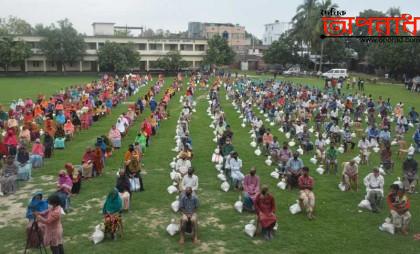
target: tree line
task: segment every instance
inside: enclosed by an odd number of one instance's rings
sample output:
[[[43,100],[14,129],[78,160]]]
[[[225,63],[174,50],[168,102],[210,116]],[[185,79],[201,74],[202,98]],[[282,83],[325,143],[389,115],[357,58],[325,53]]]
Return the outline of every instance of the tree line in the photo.
[[[33,35],[42,36],[42,39],[36,46],[46,58],[48,62],[53,63],[57,67],[57,71],[66,71],[65,67],[83,60],[87,48],[84,39],[84,35],[80,33],[76,30],[68,19],[61,20],[54,24],[46,26],[38,24],[33,27],[24,20],[16,17],[10,17],[7,19],[0,19],[0,66],[7,72],[11,66],[20,66],[24,70],[24,61],[33,55],[32,48],[34,46],[19,39],[18,35]],[[141,58],[135,44],[131,43],[123,44],[107,41],[98,50],[98,62],[101,71],[121,72],[130,70],[139,67]],[[234,53],[225,40],[219,36],[217,36],[209,40],[205,58],[203,64],[209,64],[223,65],[232,63],[234,57]],[[172,51],[155,61],[152,67],[168,70],[179,70],[188,66],[178,51]]]

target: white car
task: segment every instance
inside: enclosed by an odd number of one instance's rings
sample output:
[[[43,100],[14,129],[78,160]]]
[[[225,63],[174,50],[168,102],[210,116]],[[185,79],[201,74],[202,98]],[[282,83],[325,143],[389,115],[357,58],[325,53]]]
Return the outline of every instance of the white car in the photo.
[[[341,78],[348,78],[348,74],[347,69],[332,69],[322,74],[322,77],[328,78],[332,78],[336,79]]]
[[[292,67],[290,68],[282,73],[284,74],[282,75],[292,75],[292,76],[294,75],[295,76],[299,74],[300,74],[301,70],[300,67]]]

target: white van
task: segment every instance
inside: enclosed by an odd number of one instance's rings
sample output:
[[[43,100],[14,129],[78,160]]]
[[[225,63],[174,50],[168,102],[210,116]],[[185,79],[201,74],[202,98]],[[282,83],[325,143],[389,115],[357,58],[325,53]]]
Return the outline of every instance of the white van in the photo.
[[[332,69],[322,74],[322,77],[328,78],[332,78],[337,79],[341,77],[342,78],[348,78],[348,74],[347,69]]]

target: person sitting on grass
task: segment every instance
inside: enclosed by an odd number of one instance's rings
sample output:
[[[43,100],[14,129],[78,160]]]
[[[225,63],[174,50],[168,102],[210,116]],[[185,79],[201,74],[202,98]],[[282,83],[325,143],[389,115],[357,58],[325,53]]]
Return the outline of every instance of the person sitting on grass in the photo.
[[[260,193],[256,197],[255,204],[255,208],[257,216],[258,223],[261,227],[262,233],[265,240],[269,240],[273,239],[274,234],[274,230],[273,230],[277,220],[275,213],[276,208],[275,204],[275,200],[273,196],[268,191],[268,187],[265,185],[263,185]]]
[[[287,173],[287,185],[289,190],[290,190],[298,185],[298,179],[301,174],[301,170],[304,166],[303,160],[299,158],[299,154],[298,152],[294,152],[293,157],[289,159],[289,160],[286,165]]]
[[[121,147],[121,133],[117,129],[115,125],[113,125],[108,134],[108,137],[112,144],[112,147],[115,149],[120,149]]]
[[[345,190],[347,191],[351,189],[352,189],[352,185],[356,185],[355,186],[356,193],[358,190],[358,166],[354,160],[349,161],[351,162],[346,162],[343,169],[342,176],[342,181],[345,186]]]
[[[332,166],[333,167],[335,176],[337,173],[338,164],[337,157],[337,151],[335,148],[334,143],[331,143],[329,147],[326,152],[326,173],[330,174],[330,170]]]
[[[0,196],[2,196],[6,194],[11,194],[16,192],[17,188],[17,186],[18,168],[14,162],[14,156],[8,155],[5,160],[5,163],[2,168],[0,175]]]
[[[102,211],[102,213],[104,217],[105,233],[110,233],[112,239],[115,239],[115,234],[118,228],[122,223],[121,213],[122,209],[122,201],[119,194],[117,189],[115,187],[108,195],[104,204]]]
[[[299,177],[298,182],[299,187],[300,191],[299,198],[299,204],[302,210],[304,209],[307,213],[307,217],[311,220],[315,218],[313,214],[314,213],[315,201],[315,197],[313,191],[314,182],[313,178],[309,175],[309,168],[307,167],[303,167],[302,170],[302,175]]]
[[[408,233],[409,224],[411,219],[411,213],[409,212],[410,206],[410,201],[408,197],[405,193],[403,189],[400,189],[399,184],[392,184],[391,187],[391,191],[387,197],[387,202],[392,218],[392,222],[397,232],[400,231],[403,235],[407,235]]]
[[[418,180],[418,164],[416,160],[413,157],[414,154],[409,153],[406,160],[403,163],[403,183],[404,191],[406,191],[409,193],[413,193],[415,192],[415,188]]]
[[[180,198],[179,208],[181,212],[180,231],[180,238],[179,243],[184,245],[185,239],[185,232],[192,232],[192,239],[193,243],[199,243],[198,236],[198,225],[197,214],[196,212],[199,205],[199,199],[194,195],[192,195],[192,187],[187,187],[184,195]]]
[[[242,172],[241,173],[242,167],[242,161],[239,157],[238,159],[238,153],[236,152],[232,152],[231,156],[228,161],[227,163],[230,170],[230,175],[234,185],[236,189],[238,189],[242,188],[242,182],[244,178],[244,176]]]
[[[383,177],[380,173],[378,168],[374,168],[372,172],[367,175],[364,179],[364,183],[366,187],[367,193],[367,199],[369,202],[371,206],[372,210],[372,212],[377,213],[379,212],[379,208],[383,195],[384,178]]]
[[[245,176],[243,183],[243,193],[244,197],[243,208],[248,211],[253,212],[255,211],[255,202],[256,198],[260,191],[260,181],[259,176],[256,175],[256,168],[252,167],[249,174]]]

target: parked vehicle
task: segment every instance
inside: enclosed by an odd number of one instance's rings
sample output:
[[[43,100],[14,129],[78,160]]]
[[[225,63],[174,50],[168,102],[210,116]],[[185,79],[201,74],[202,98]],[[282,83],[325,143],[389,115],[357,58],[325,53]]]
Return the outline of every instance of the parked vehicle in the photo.
[[[283,75],[296,76],[301,74],[302,73],[300,67],[292,67],[287,70],[283,72]]]
[[[332,78],[336,79],[341,78],[348,78],[348,74],[347,69],[332,69],[322,74],[322,77],[331,79]]]

